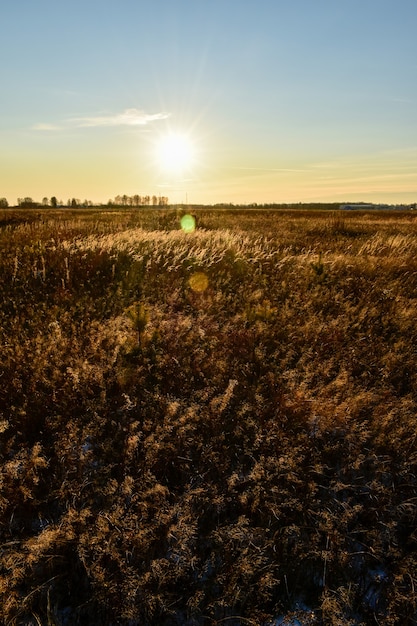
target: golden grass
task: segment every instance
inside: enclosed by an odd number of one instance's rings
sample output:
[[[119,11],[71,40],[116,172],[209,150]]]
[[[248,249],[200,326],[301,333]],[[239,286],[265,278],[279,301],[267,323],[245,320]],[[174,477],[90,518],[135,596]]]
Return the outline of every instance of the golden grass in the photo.
[[[416,622],[417,419],[416,392],[417,221],[411,213],[332,213],[309,211],[218,211],[197,209],[197,230],[186,234],[180,228],[181,213],[171,210],[0,212],[1,361],[0,366],[0,535],[0,621],[7,624],[41,623],[166,625],[267,624],[279,615],[308,624],[412,624]]]

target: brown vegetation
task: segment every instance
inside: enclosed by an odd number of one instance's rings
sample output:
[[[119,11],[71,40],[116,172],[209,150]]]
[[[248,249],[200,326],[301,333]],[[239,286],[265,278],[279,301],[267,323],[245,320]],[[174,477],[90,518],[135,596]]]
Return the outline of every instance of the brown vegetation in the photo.
[[[292,615],[306,625],[361,624],[407,625],[417,624],[417,323],[417,222],[412,213],[332,214],[323,212],[199,211],[197,231],[182,233],[176,211],[46,211],[31,215],[6,209],[0,216],[0,336],[2,355],[0,366],[0,622],[7,624],[199,625],[290,624]]]

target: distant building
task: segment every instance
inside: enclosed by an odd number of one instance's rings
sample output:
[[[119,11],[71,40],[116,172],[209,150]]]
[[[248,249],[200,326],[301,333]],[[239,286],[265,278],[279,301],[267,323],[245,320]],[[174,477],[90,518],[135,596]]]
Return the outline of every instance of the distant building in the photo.
[[[339,206],[340,210],[397,210],[401,211],[408,210],[415,210],[417,205],[409,204],[411,205],[399,205],[377,204],[355,203],[351,203],[347,204],[342,204]]]
[[[350,204],[344,204],[340,205],[340,209],[343,210],[373,210],[385,208],[389,208],[388,207],[387,205],[377,205],[373,204],[357,203],[359,204],[352,203],[348,203]]]

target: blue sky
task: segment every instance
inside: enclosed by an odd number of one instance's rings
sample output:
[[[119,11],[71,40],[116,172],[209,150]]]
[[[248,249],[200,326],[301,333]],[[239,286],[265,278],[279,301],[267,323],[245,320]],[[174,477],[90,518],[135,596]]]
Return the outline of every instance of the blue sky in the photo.
[[[0,193],[13,205],[18,197],[29,196],[39,200],[54,195],[66,201],[69,196],[104,202],[118,194],[165,194],[174,202],[286,202],[358,200],[397,203],[417,201],[417,0],[187,0],[72,0],[2,0],[1,14],[0,63]],[[155,150],[156,142],[171,132],[186,134],[195,153],[185,170],[162,168]]]

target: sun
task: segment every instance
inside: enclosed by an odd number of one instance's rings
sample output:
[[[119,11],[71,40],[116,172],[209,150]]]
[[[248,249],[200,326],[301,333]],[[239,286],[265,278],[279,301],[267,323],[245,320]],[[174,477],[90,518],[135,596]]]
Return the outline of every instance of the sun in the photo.
[[[182,173],[191,168],[195,160],[195,146],[190,136],[185,133],[179,132],[170,132],[158,138],[155,148],[155,155],[157,163],[162,170],[173,173]]]

